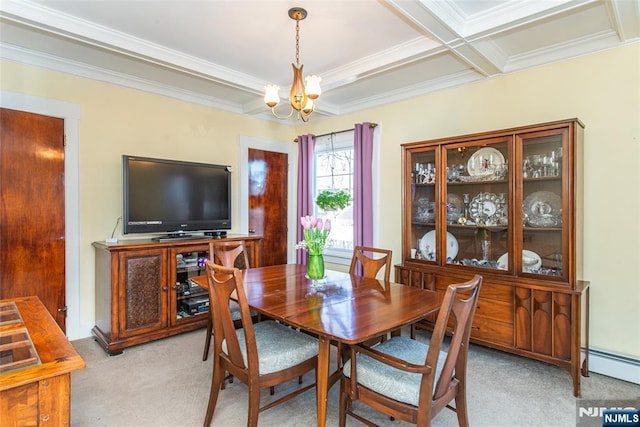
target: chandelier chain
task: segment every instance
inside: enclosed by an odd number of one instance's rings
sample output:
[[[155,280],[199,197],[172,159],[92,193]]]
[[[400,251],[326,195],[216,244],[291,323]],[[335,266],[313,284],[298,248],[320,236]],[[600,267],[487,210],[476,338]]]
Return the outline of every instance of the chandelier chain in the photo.
[[[300,64],[299,55],[299,19],[296,19],[296,64]]]

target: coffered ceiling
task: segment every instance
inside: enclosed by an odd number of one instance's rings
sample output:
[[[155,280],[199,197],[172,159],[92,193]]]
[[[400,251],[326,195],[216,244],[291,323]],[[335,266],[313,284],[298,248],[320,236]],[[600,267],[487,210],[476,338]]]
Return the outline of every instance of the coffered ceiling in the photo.
[[[44,0],[30,1],[0,0],[0,58],[20,62],[182,99],[225,110],[268,119],[272,116],[262,100],[263,86],[271,82],[281,86],[280,95],[286,97],[292,80],[291,62],[295,62],[295,22],[286,15],[289,8],[297,5],[308,10],[308,17],[300,23],[300,59],[306,73],[322,76],[322,91],[312,121],[394,102],[423,94],[638,41],[640,37],[640,3],[636,0],[361,0],[325,1],[161,0]]]

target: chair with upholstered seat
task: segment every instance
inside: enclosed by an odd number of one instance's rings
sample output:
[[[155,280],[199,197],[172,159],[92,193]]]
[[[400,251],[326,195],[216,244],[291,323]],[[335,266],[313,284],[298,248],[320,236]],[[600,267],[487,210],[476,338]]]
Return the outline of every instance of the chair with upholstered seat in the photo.
[[[234,267],[241,269],[246,269],[250,268],[247,252],[243,240],[237,241],[211,241],[210,246],[209,253],[212,260],[219,265],[231,268]],[[209,312],[203,357],[202,361],[206,361],[208,357],[213,329],[211,309]],[[232,313],[237,326],[240,327],[240,314],[236,303],[232,302]]]
[[[371,278],[375,278],[380,270],[384,268],[384,277],[385,283],[389,281],[391,265],[392,252],[391,250],[368,247],[360,246],[355,246],[349,270],[350,274]],[[359,266],[361,266],[361,275],[359,272]]]
[[[339,425],[344,427],[347,414],[369,425],[373,425],[354,411],[353,402],[359,401],[388,415],[421,426],[428,426],[431,419],[445,407],[455,411],[460,426],[468,426],[465,386],[469,338],[482,280],[482,276],[476,275],[471,281],[448,286],[428,345],[408,337],[394,337],[372,348],[361,345],[350,345],[349,358],[342,370],[340,398]],[[442,344],[449,327],[451,338],[448,348],[442,351]],[[455,408],[449,404],[455,400]]]
[[[227,372],[248,385],[248,426],[257,426],[259,412],[284,402],[315,386],[315,381],[311,384],[297,389],[260,409],[260,388],[271,387],[285,382],[317,369],[318,340],[309,335],[270,320],[253,324],[240,270],[236,268],[226,268],[207,260],[206,265],[210,299],[212,304],[214,337],[213,354],[213,373],[209,400],[204,425],[209,426],[213,418],[219,393]],[[232,298],[236,298],[240,311],[242,328],[236,329],[229,304]]]

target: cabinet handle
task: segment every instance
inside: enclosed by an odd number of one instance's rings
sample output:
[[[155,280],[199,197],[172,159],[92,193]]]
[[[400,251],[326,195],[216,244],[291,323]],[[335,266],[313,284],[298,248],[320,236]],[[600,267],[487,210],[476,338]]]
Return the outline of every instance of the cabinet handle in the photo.
[[[164,291],[168,291],[168,287],[166,286],[165,286],[161,289]]]

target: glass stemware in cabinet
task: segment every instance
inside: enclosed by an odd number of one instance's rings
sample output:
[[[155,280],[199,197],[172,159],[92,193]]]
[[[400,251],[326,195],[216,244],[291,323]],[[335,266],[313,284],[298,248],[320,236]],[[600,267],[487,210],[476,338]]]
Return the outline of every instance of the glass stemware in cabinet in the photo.
[[[436,210],[436,185],[437,179],[436,156],[434,150],[414,152],[410,157],[408,166],[411,170],[411,197],[409,201],[408,211],[411,212],[411,219],[409,233],[411,245],[410,252],[412,259],[431,261],[435,261]]]
[[[533,134],[522,138],[522,249],[522,261],[520,269],[523,273],[563,277],[563,261],[562,256],[563,240],[566,239],[563,227],[563,183],[564,179],[562,166],[563,156],[563,135],[559,133],[553,134]]]

